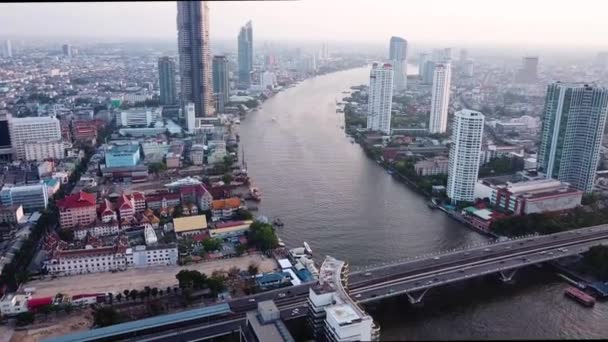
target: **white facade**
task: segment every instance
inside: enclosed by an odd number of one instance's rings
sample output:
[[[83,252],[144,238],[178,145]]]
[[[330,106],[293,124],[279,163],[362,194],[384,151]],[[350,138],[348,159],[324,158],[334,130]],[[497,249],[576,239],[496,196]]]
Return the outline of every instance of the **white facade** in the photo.
[[[127,254],[127,265],[135,267],[144,267],[160,265],[176,265],[178,258],[178,250],[176,244],[151,247],[142,245],[127,249],[126,256]]]
[[[190,102],[185,107],[185,112],[186,126],[187,130],[190,134],[194,134],[195,132],[196,127],[195,122],[195,107],[194,103]]]
[[[51,158],[54,159],[64,159],[64,143],[60,140],[56,140],[54,141],[29,141],[24,144],[25,152],[25,159],[29,161],[40,161]]]
[[[9,122],[9,128],[13,150],[16,159],[26,159],[26,153],[25,146],[26,142],[35,141],[41,142],[56,141],[61,139],[61,129],[59,120],[54,117],[29,117],[25,118],[11,118]]]
[[[434,70],[432,90],[431,106],[429,128],[429,133],[445,133],[447,129],[447,124],[451,77],[451,67],[449,63],[444,64],[437,64]]]
[[[392,65],[387,63],[382,65],[374,63],[371,70],[370,75],[368,102],[367,127],[368,130],[379,131],[387,135],[390,134],[393,87],[393,69]]]
[[[4,316],[12,315],[16,315],[23,312],[28,312],[27,303],[31,296],[30,295],[16,294],[6,294],[0,301],[0,313]]]
[[[127,266],[127,260],[126,255],[119,252],[115,252],[112,246],[107,248],[90,249],[71,251],[60,251],[59,255],[48,260],[47,259],[46,268],[50,274],[72,275],[92,273],[103,272],[107,272],[113,270],[124,270]]]
[[[5,206],[22,205],[24,211],[29,213],[47,208],[49,199],[48,188],[42,180],[39,184],[16,186],[11,186],[5,185],[0,192],[0,202]]]
[[[74,238],[78,240],[82,240],[86,238],[87,234],[91,233],[90,234],[95,237],[115,235],[119,233],[120,229],[117,223],[106,223],[102,224],[96,224],[86,227],[77,227],[73,229],[74,234]]]
[[[118,121],[122,127],[144,126],[147,127],[151,124],[162,119],[162,112],[160,108],[133,108],[120,112],[120,119]]]
[[[452,144],[449,155],[447,195],[453,202],[464,201],[472,202],[474,199],[474,193],[477,180],[480,163],[480,155],[484,123],[484,117],[482,113],[475,111],[465,109],[455,113],[452,137]]]

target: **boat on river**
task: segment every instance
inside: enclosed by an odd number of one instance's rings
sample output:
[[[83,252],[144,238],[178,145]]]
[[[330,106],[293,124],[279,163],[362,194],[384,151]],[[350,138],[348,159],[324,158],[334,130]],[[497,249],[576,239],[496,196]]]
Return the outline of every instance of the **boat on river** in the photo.
[[[273,221],[273,225],[278,226],[276,227],[280,227],[284,226],[284,223],[279,219],[281,218],[275,218]]]
[[[564,294],[567,297],[574,300],[583,305],[589,307],[591,307],[595,305],[595,298],[594,298],[586,293],[574,287],[570,287],[568,288],[567,288]]]
[[[250,199],[254,200],[255,201],[261,201],[261,194],[260,190],[256,187],[253,187],[253,186],[249,188]]]

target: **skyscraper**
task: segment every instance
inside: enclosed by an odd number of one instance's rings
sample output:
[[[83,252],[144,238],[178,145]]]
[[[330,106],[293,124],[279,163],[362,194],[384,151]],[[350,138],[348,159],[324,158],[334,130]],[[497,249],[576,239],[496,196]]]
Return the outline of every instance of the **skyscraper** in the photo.
[[[195,115],[198,117],[213,116],[214,112],[212,89],[212,63],[209,42],[209,31],[208,6],[205,1],[177,1],[177,10],[178,46],[181,86],[181,98],[183,106],[190,101],[195,104]]]
[[[10,40],[6,40],[4,43],[3,52],[3,56],[9,58],[13,57],[12,56],[12,47],[11,42]]]
[[[394,91],[402,91],[406,89],[407,81],[407,42],[404,38],[392,36],[390,40],[389,58],[393,66],[394,76]]]
[[[253,48],[252,25],[251,21],[248,21],[240,30],[238,37],[238,73],[239,83],[242,88],[248,88],[251,84],[251,73],[253,70]]]
[[[25,144],[29,142],[44,141],[53,141],[61,139],[61,129],[59,120],[54,117],[25,117],[23,118],[10,118],[9,122],[10,140],[12,144],[15,159],[25,159]]]
[[[600,155],[601,143],[608,111],[608,89],[580,83],[564,83],[556,82],[548,86],[543,115],[541,142],[538,154],[538,160],[539,170],[545,172],[548,178],[556,178],[561,181],[569,183],[578,189],[587,193],[592,191]]]
[[[432,84],[434,75],[435,66],[437,63],[431,60],[426,60],[423,67],[422,78],[422,82],[425,84]]]
[[[517,74],[516,81],[522,83],[532,83],[536,82],[537,78],[539,58],[537,57],[524,57],[522,61],[522,67]]]
[[[424,69],[426,63],[429,59],[429,54],[427,53],[420,53],[418,59],[418,75],[420,79],[423,79]]]
[[[460,54],[459,61],[461,64],[465,63],[468,59],[468,51],[465,49],[460,48]]]
[[[474,201],[474,190],[478,175],[484,123],[484,117],[482,113],[471,110],[464,109],[455,113],[454,118],[452,136],[452,144],[450,148],[449,156],[447,190],[447,194],[453,203],[462,202],[470,202]]]
[[[451,67],[450,63],[446,63],[442,64],[437,64],[434,69],[434,72],[432,88],[431,109],[430,113],[429,130],[430,133],[445,133],[447,129],[447,122],[449,102],[451,78]]]
[[[218,55],[213,57],[213,90],[217,97],[221,99],[222,103],[224,104],[228,103],[229,99],[229,81],[228,62],[225,56]],[[221,108],[222,106],[218,106]]]
[[[173,105],[177,103],[176,81],[175,78],[176,67],[173,59],[167,56],[159,58],[158,64],[159,76],[160,100],[161,105]]]
[[[68,57],[72,57],[72,46],[69,44],[64,44],[62,47],[62,49],[64,56]]]
[[[379,131],[388,135],[390,134],[391,115],[393,87],[393,69],[391,64],[386,63],[384,64],[374,63],[370,73],[370,78],[368,100],[367,129],[374,131]]]

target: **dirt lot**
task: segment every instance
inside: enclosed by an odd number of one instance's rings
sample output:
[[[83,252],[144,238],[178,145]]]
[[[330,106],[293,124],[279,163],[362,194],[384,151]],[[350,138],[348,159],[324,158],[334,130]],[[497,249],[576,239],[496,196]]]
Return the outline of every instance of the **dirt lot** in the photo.
[[[224,259],[183,266],[160,266],[138,269],[130,269],[126,271],[114,273],[97,273],[84,275],[70,276],[53,279],[38,280],[27,283],[24,287],[36,287],[34,297],[53,296],[58,293],[72,295],[88,293],[94,293],[121,292],[126,289],[142,289],[146,286],[162,288],[177,285],[176,274],[182,269],[193,269],[209,275],[216,270],[227,270],[234,266],[244,270],[253,262],[258,264],[260,273],[275,270],[278,266],[274,259],[259,255],[252,255],[235,258]]]
[[[68,316],[60,315],[60,317],[53,317],[50,314],[48,319],[41,323],[35,323],[26,330],[15,331],[10,340],[10,342],[31,342],[40,341],[52,337],[60,336],[79,331],[87,330],[91,327],[93,320],[90,310],[86,310],[84,311],[76,311]]]

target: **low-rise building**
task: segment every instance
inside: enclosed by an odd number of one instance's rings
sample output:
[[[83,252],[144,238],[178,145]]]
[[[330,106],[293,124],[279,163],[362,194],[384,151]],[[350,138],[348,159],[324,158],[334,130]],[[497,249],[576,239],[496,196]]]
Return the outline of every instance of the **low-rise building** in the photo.
[[[173,219],[174,231],[178,237],[197,235],[205,232],[207,228],[207,221],[205,215],[195,215],[197,216],[182,217]]]
[[[134,167],[139,163],[140,159],[140,148],[138,144],[115,144],[107,148],[105,152],[105,162],[107,168],[124,167]]]
[[[181,165],[181,155],[173,152],[169,152],[165,157],[165,159],[166,165],[168,169],[175,169],[180,167]]]
[[[181,198],[180,194],[174,193],[168,193],[164,194],[155,194],[146,196],[147,207],[154,210],[161,209],[165,209],[178,206],[181,202]]]
[[[31,297],[31,295],[23,294],[7,293],[0,301],[0,313],[4,316],[11,316],[19,314],[24,312],[28,312],[27,302]]]
[[[97,217],[96,208],[96,195],[80,191],[79,193],[67,196],[56,203],[60,214],[60,224],[63,229],[70,228],[77,226],[87,226],[96,221]]]
[[[117,125],[124,127],[147,127],[151,124],[162,119],[162,110],[159,106],[158,108],[133,108],[126,110],[120,112],[117,118]]]
[[[294,340],[289,331],[280,318],[280,312],[272,300],[266,301],[258,302],[257,307],[257,311],[251,311],[246,313],[246,328],[243,333],[245,336],[245,340],[250,341],[279,342],[292,342]]]
[[[416,162],[414,166],[416,173],[421,176],[438,175],[443,174],[447,174],[448,170],[449,159],[445,157],[441,156],[431,158],[427,159]]]
[[[22,220],[23,216],[24,216],[23,207],[20,203],[15,205],[7,206],[0,206],[0,223],[4,223],[15,224]]]
[[[254,222],[250,220],[244,221],[232,221],[221,223],[217,223],[214,228],[209,228],[209,234],[211,238],[229,238],[243,235],[250,229],[250,225]]]
[[[161,265],[176,265],[178,260],[178,249],[176,244],[157,244],[155,245],[140,245],[127,249],[126,256],[127,254],[127,266],[138,267],[145,267]]]
[[[232,218],[236,212],[241,206],[241,202],[240,198],[236,197],[232,197],[227,199],[213,200],[211,204],[211,211],[213,220],[228,219]]]
[[[98,237],[109,236],[118,234],[121,230],[119,226],[117,221],[111,221],[109,222],[98,222],[91,224],[87,226],[79,226],[72,228],[73,233],[76,240],[83,240],[89,235],[94,237]]]

